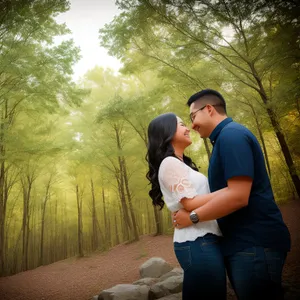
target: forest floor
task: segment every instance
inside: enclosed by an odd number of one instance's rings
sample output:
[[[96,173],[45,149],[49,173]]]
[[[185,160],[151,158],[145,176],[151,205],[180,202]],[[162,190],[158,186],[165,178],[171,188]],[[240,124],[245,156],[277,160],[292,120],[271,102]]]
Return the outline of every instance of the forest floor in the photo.
[[[87,300],[96,295],[102,290],[113,286],[119,283],[131,283],[139,278],[139,266],[151,257],[157,256],[162,258],[175,267],[178,266],[172,247],[172,236],[143,236],[139,242],[126,245],[124,244],[117,246],[105,253],[94,253],[86,257],[80,259],[74,258],[68,259],[11,276],[0,278],[0,300],[66,300]],[[286,299],[291,300],[300,299],[300,201],[291,201],[288,203],[280,206],[284,219],[290,230],[292,238],[292,250],[288,255],[283,274],[283,281],[286,288]],[[228,299],[235,299],[229,295]]]

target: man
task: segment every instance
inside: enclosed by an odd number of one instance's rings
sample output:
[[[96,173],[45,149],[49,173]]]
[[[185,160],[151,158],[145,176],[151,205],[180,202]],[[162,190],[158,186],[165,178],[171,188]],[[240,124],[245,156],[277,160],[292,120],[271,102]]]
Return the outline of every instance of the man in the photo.
[[[213,149],[209,164],[208,176],[211,194],[204,196],[198,196],[199,207],[191,212],[182,209],[173,215],[174,225],[180,228],[189,226],[194,223],[217,219],[224,238],[221,245],[225,260],[228,276],[239,299],[245,300],[270,299],[283,299],[281,280],[282,271],[287,253],[290,249],[290,236],[287,228],[283,221],[281,213],[275,202],[269,178],[266,169],[262,150],[255,136],[246,128],[226,116],[226,102],[221,94],[214,90],[206,89],[191,96],[187,103],[190,108],[190,118],[192,122],[192,128],[199,133],[202,138],[208,137],[213,145]]]

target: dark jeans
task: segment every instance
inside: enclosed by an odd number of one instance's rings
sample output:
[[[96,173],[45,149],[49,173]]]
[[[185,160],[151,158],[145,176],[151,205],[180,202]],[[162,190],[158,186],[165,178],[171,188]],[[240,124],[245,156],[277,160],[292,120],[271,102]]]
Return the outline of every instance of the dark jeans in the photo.
[[[226,275],[224,261],[222,254],[219,247],[219,238],[215,235],[211,234],[207,234],[203,237],[199,237],[194,241],[189,241],[181,243],[174,242],[174,250],[179,263],[184,271],[182,298],[183,300],[206,299],[226,299]]]
[[[233,255],[225,257],[225,262],[228,276],[237,296],[239,300],[280,299],[284,299],[281,283],[282,270],[286,257],[286,253],[262,247],[251,247],[238,252]]]

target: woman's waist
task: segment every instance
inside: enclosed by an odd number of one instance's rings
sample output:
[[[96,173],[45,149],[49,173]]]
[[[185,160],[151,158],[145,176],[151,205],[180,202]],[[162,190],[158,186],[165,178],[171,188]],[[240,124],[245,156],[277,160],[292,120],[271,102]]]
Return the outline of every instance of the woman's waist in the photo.
[[[174,241],[176,240],[180,241],[187,240],[193,240],[199,237],[201,237],[207,234],[207,233],[211,233],[215,234],[219,236],[222,236],[222,234],[219,227],[217,223],[218,222],[214,220],[212,221],[201,222],[182,229],[176,229],[175,227],[174,234]]]

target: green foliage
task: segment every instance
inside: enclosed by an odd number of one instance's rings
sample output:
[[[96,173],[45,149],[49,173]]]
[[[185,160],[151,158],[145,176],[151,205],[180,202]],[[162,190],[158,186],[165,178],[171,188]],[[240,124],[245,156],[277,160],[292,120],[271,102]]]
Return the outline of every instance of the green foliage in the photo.
[[[256,132],[257,125],[263,130],[282,131],[283,119],[293,110],[297,110],[299,115],[299,16],[299,9],[294,1],[173,1],[129,0],[116,2],[124,12],[99,32],[101,45],[107,48],[111,54],[120,58],[124,64],[123,73],[130,74],[155,68],[159,77],[171,79],[178,92],[184,95],[184,99],[195,91],[204,87],[211,87],[222,91],[226,96],[229,112]],[[286,142],[290,140],[288,131],[284,131]],[[284,156],[287,162],[289,153],[285,151]],[[280,141],[282,147],[287,148],[284,141]]]
[[[261,143],[266,145],[265,156],[270,162],[271,179],[277,202],[296,195],[290,176],[268,112],[272,109],[285,136],[297,170],[300,168],[299,119],[299,14],[294,1],[207,1],[172,1],[128,0],[116,1],[122,13],[100,31],[101,44],[107,48],[110,54],[120,58],[124,66],[120,73],[97,67],[86,73],[79,85],[71,81],[72,68],[81,56],[71,39],[54,45],[55,37],[70,33],[65,24],[58,25],[55,20],[56,15],[69,9],[69,1],[1,1],[0,22],[0,164],[0,193],[0,228],[4,223],[5,235],[3,240],[5,259],[3,268],[7,275],[21,271],[24,229],[22,229],[24,208],[23,203],[32,181],[29,199],[28,230],[29,247],[36,255],[29,262],[29,269],[38,266],[42,224],[45,225],[44,249],[46,254],[44,264],[78,254],[78,212],[75,187],[78,186],[82,217],[83,247],[86,254],[96,249],[106,249],[129,238],[124,210],[121,204],[120,175],[126,167],[129,190],[124,189],[129,212],[133,210],[139,234],[155,233],[155,220],[151,201],[148,195],[149,187],[146,177],[147,163],[145,159],[147,140],[147,128],[150,121],[159,114],[173,111],[189,125],[187,100],[190,95],[203,88],[210,87],[221,91],[228,103],[228,114],[254,132]],[[192,133],[193,144],[186,151],[203,173],[207,175],[208,157],[203,142],[196,133]],[[168,210],[164,209],[162,213],[163,232],[169,234],[173,231]],[[138,259],[146,255],[142,247]],[[47,199],[47,203],[43,220],[43,209]]]

